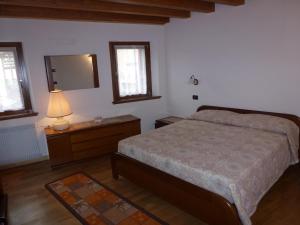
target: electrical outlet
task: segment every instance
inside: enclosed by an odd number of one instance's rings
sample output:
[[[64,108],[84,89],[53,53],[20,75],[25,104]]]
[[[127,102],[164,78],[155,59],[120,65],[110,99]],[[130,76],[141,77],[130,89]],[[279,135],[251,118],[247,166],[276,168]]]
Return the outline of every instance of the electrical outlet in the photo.
[[[198,95],[194,95],[192,96],[193,100],[198,100]]]

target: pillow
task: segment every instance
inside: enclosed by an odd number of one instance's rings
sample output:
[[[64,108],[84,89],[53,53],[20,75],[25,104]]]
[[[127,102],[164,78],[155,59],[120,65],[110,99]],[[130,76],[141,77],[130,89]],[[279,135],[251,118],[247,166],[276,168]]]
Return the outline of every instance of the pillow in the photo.
[[[232,123],[233,118],[239,115],[239,114],[234,112],[223,110],[202,110],[200,111],[195,113],[191,115],[191,116],[187,118],[193,120],[198,120],[202,121],[219,123],[231,125]]]
[[[188,119],[197,120],[208,122],[216,123],[234,126],[251,128],[256,129],[283,134],[287,136],[291,151],[291,157],[293,162],[297,163],[299,159],[298,157],[299,151],[299,127],[293,121],[283,118],[269,115],[259,114],[242,114],[224,110],[202,110],[191,115]]]

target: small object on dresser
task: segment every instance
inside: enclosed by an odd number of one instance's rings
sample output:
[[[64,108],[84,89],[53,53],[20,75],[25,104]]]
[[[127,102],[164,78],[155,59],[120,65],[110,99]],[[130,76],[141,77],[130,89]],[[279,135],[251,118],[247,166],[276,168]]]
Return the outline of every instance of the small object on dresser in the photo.
[[[180,117],[174,116],[170,116],[168,117],[162,118],[155,121],[155,129],[171,124],[182,120],[185,119]]]
[[[103,121],[103,117],[99,116],[97,117],[95,117],[94,120],[95,123],[101,123]]]

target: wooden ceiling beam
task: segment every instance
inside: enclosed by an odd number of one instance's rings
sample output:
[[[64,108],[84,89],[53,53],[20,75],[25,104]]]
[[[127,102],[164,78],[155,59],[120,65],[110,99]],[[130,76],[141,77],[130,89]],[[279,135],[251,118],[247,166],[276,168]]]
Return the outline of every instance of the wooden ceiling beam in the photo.
[[[186,18],[190,17],[190,12],[185,10],[170,9],[151,6],[144,6],[128,4],[120,3],[109,2],[96,0],[61,0],[57,1],[49,0],[0,0],[0,5],[8,5],[23,6],[38,7],[58,9],[65,9],[74,10],[89,11],[102,12],[119,13],[139,15],[170,17]]]
[[[230,5],[235,6],[243,5],[245,4],[245,0],[205,0],[207,1],[215,3]]]
[[[39,7],[17,6],[0,5],[0,17],[5,18],[20,18],[43,19],[64,20],[81,21],[104,22],[131,23],[150,24],[164,24],[169,22],[169,18],[165,17],[144,16],[140,15],[120,14],[114,13],[94,12],[75,10],[53,9]]]
[[[214,12],[215,8],[215,4],[213,2],[209,2],[201,0],[105,0],[103,1],[112,2],[140,5],[145,6],[153,6],[157,7],[168,8],[186,10],[193,11],[211,13],[209,12]]]

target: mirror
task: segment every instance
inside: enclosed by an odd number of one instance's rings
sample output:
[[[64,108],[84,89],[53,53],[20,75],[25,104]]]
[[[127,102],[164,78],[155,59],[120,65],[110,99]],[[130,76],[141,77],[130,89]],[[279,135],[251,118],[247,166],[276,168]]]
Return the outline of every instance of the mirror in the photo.
[[[80,55],[74,55],[52,56],[45,56],[45,60],[49,91],[52,91],[56,89],[62,90],[64,91],[69,90],[86,89],[95,88],[99,87],[99,83],[97,61],[97,56],[94,54],[84,54]]]

